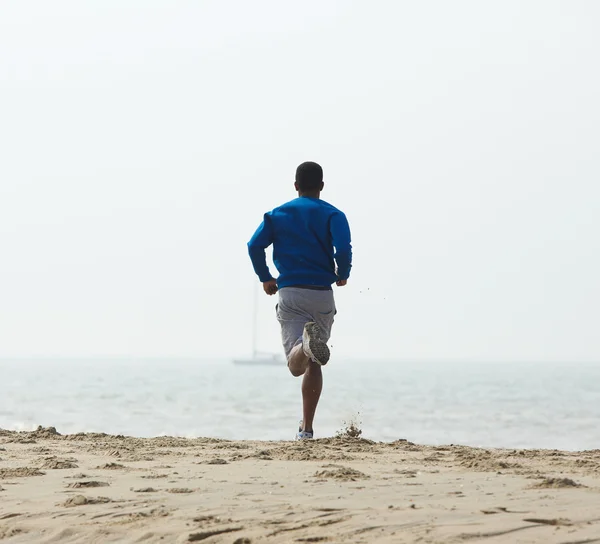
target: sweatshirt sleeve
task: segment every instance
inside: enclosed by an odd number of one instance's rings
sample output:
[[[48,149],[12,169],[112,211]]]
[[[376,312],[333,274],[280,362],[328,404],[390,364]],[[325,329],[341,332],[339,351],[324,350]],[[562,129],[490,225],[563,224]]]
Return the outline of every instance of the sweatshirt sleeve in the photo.
[[[263,221],[254,234],[248,244],[248,251],[255,272],[258,276],[261,282],[265,282],[273,279],[266,262],[266,258],[265,249],[273,243],[273,229],[270,215],[268,212],[264,217]]]
[[[341,212],[337,212],[332,216],[330,226],[332,239],[335,250],[335,259],[337,266],[337,274],[340,280],[346,280],[349,278],[352,265],[352,256],[351,235],[349,225],[346,216]]]

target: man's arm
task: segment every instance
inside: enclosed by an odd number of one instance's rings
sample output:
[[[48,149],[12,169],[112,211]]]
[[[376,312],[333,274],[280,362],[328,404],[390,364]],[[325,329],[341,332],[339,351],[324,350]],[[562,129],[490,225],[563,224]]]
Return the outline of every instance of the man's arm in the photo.
[[[266,258],[265,249],[273,243],[273,230],[271,222],[270,214],[266,213],[264,217],[263,221],[256,231],[251,239],[248,243],[248,250],[253,266],[255,272],[262,283],[269,282],[273,279],[266,262]]]
[[[349,225],[345,215],[341,212],[337,212],[332,217],[330,225],[333,244],[335,249],[335,260],[337,265],[338,285],[341,286],[345,285],[350,275],[352,264],[352,254],[351,237]]]

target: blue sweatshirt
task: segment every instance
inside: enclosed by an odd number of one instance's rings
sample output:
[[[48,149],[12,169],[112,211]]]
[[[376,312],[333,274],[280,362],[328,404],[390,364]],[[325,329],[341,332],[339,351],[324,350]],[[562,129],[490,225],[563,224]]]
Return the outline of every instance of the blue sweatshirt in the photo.
[[[277,281],[278,287],[303,286],[329,287],[338,280],[349,279],[352,257],[350,229],[345,215],[333,206],[322,200],[304,196],[295,199],[265,214],[263,221],[248,244],[249,254],[255,271],[262,283],[273,278],[266,263],[265,249],[273,243],[273,261],[279,273]]]

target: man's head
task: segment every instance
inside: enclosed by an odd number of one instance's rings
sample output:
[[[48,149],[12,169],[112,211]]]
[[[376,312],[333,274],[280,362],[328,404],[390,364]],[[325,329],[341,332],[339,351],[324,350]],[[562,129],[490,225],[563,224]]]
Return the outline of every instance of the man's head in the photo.
[[[314,162],[304,162],[297,167],[295,181],[295,187],[300,195],[313,196],[318,197],[324,186],[323,179],[323,171],[321,166]]]

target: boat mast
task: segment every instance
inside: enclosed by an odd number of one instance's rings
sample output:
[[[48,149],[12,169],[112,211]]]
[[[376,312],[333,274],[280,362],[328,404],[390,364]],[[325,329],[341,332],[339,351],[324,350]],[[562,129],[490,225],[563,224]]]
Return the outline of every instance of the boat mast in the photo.
[[[253,311],[252,336],[252,354],[253,358],[257,358],[257,345],[258,323],[258,290],[255,286],[254,290]]]

